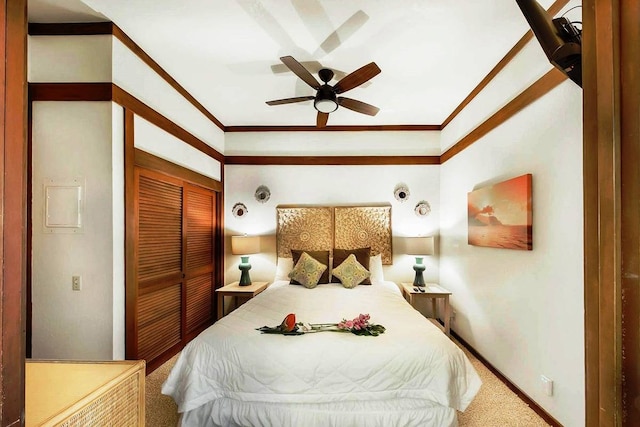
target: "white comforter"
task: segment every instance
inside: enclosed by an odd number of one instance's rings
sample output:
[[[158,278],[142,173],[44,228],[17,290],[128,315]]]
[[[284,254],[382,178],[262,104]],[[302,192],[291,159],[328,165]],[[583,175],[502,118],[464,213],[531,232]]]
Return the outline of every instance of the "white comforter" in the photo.
[[[264,417],[279,416],[283,407],[314,408],[318,411],[346,410],[352,405],[368,414],[410,406],[405,409],[410,414],[410,407],[442,407],[448,411],[446,417],[455,418],[455,410],[464,410],[479,390],[480,379],[463,352],[438,329],[407,303],[394,283],[387,282],[347,289],[338,284],[319,285],[314,290],[277,281],[265,291],[213,325],[185,347],[163,387],[162,392],[173,397],[180,412],[193,411],[206,405],[209,412],[236,412],[242,412],[243,421],[236,420],[236,424],[253,423],[252,419],[259,419],[261,425],[278,425],[264,421]],[[295,313],[298,321],[313,323],[336,323],[344,318],[351,319],[362,313],[370,313],[371,322],[386,326],[386,332],[378,337],[357,336],[351,333],[325,332],[295,336],[261,334],[256,327],[278,325],[288,313]],[[455,425],[455,419],[447,421],[448,425]],[[201,417],[195,424],[204,423]]]

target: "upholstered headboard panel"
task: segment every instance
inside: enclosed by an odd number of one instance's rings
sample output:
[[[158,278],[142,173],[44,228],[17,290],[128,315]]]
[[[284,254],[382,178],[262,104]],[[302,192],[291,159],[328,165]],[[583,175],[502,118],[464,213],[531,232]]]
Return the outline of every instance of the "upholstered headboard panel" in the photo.
[[[280,206],[276,207],[277,215],[277,249],[278,257],[291,257],[291,249],[313,250],[352,249],[370,246],[372,255],[381,254],[383,264],[392,264],[391,205],[378,205],[376,206]]]

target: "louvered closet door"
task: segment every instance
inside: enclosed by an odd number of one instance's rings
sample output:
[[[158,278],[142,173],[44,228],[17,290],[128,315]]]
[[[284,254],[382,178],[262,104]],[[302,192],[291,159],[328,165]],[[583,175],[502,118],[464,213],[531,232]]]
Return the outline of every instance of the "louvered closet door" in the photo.
[[[136,168],[135,176],[136,182],[137,250],[136,277],[137,305],[136,314],[137,346],[136,357],[145,359],[148,363],[183,340],[182,328],[184,265],[183,207],[184,197],[182,181],[144,169]]]
[[[187,184],[185,188],[186,248],[186,333],[190,334],[209,324],[212,319],[213,296],[214,248],[216,200],[214,191]]]

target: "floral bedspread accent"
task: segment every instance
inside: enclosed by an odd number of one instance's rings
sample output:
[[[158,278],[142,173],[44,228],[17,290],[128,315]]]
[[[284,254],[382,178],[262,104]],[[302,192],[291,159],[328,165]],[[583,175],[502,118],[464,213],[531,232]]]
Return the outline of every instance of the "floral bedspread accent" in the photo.
[[[295,313],[290,313],[285,318],[280,325],[274,327],[264,326],[255,329],[267,334],[300,335],[325,331],[342,332],[350,332],[357,335],[366,336],[377,336],[385,332],[385,327],[381,325],[369,323],[370,318],[370,314],[361,314],[357,317],[351,320],[344,319],[338,323],[310,323],[296,322],[296,318]]]

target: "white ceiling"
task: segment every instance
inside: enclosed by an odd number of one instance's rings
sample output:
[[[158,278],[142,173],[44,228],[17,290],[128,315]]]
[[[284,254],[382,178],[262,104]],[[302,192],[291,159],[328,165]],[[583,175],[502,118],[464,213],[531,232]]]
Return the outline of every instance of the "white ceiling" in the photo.
[[[366,84],[350,91],[345,95],[379,107],[381,112],[372,117],[341,108],[329,116],[329,125],[441,124],[444,120],[515,44],[529,27],[514,0],[256,0],[29,0],[29,22],[72,22],[112,20],[225,125],[314,125],[316,113],[311,102],[267,107],[264,101],[297,96],[312,95],[316,92],[283,66],[278,57],[290,55],[300,61],[315,61],[325,66],[348,74],[373,60],[383,71]],[[552,0],[538,0],[545,7],[550,7]]]

